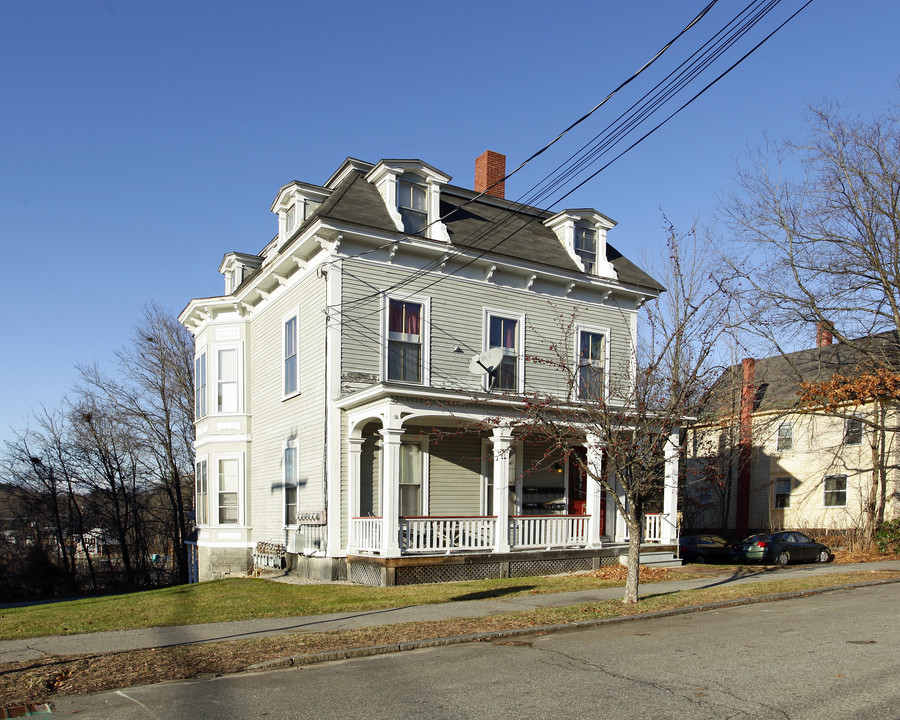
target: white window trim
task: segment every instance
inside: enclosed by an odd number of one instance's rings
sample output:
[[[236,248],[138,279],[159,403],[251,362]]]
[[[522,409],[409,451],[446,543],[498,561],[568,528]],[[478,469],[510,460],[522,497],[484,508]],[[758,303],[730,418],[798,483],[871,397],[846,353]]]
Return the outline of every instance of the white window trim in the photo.
[[[393,160],[395,161],[381,161],[367,174],[366,179],[376,187],[381,195],[387,210],[393,220],[398,231],[404,234],[402,219],[398,209],[398,191],[397,187],[400,177],[405,174],[416,175],[427,189],[426,203],[427,207],[427,226],[423,236],[431,239],[446,242],[450,241],[446,226],[440,219],[440,194],[441,186],[450,182],[450,177],[423,163],[415,161]]]
[[[525,321],[526,317],[524,313],[520,313],[485,307],[483,311],[483,333],[482,348],[484,352],[490,349],[490,320],[494,317],[517,321],[517,343],[518,349],[516,371],[517,388],[514,390],[519,394],[523,394],[525,386],[525,357],[526,353],[525,346]],[[482,382],[484,391],[491,391],[491,374],[485,374]],[[494,392],[499,392],[503,389],[495,389]]]
[[[201,527],[209,527],[210,523],[210,514],[209,510],[210,506],[210,486],[209,457],[206,455],[198,455],[195,459],[195,523]],[[199,510],[200,506],[199,497],[199,481],[198,468],[201,464],[205,464],[206,470],[206,522],[201,523],[199,519]]]
[[[430,486],[430,441],[428,436],[411,435],[409,439],[401,438],[401,444],[418,444],[421,449],[422,460],[420,493],[422,516],[429,516],[430,512],[429,492]],[[398,512],[399,510],[399,496],[398,498]],[[398,479],[398,489],[400,484]]]
[[[610,329],[597,326],[575,324],[574,369],[575,367],[574,381],[572,390],[573,398],[577,400],[581,400],[579,389],[579,373],[581,365],[580,360],[581,333],[585,332],[602,335],[604,339],[603,378],[604,388],[603,387],[604,399],[608,399],[610,391]]]
[[[281,505],[282,525],[283,529],[299,529],[300,507],[299,482],[299,466],[300,462],[299,447],[298,443],[296,439],[291,439],[282,443],[282,501]],[[296,507],[297,523],[293,524],[286,523],[286,493],[289,481],[296,490]],[[288,448],[293,448],[295,451],[294,478],[287,478],[284,463],[285,454]]]
[[[281,328],[281,394],[282,400],[287,400],[301,394],[301,388],[300,381],[301,377],[300,362],[300,316],[298,308],[282,317]],[[285,325],[292,319],[296,320],[295,330],[296,334],[295,344],[296,346],[296,366],[295,373],[296,389],[289,393],[285,393],[286,379],[286,360],[285,353],[286,349],[285,334]]]
[[[785,421],[780,423],[779,424],[776,429],[776,452],[792,452],[794,449],[794,423]],[[787,427],[790,431],[790,446],[785,448],[781,446],[781,427]]]
[[[195,374],[195,422],[206,418],[209,414],[209,357],[205,345],[201,350],[196,353],[194,366]],[[201,392],[201,387],[198,369],[198,365],[202,366],[205,379],[205,390]],[[202,403],[202,413],[200,406],[196,403],[199,399]]]
[[[822,508],[825,510],[843,510],[848,506],[849,484],[849,476],[841,473],[830,475],[823,476],[822,487]],[[830,478],[844,478],[844,503],[841,505],[829,505],[825,504],[825,498],[827,493],[826,482]],[[841,492],[839,491],[831,491],[834,492]]]
[[[213,358],[215,401],[214,406],[216,415],[232,415],[243,414],[244,402],[244,363],[243,342],[235,343],[217,343],[212,348]],[[233,412],[225,411],[219,411],[218,398],[218,394],[220,378],[219,371],[219,350],[236,350],[237,366],[236,372],[237,376],[237,399],[236,408]]]
[[[245,486],[244,453],[221,453],[212,455],[210,459],[213,467],[213,473],[209,477],[209,485],[212,497],[210,505],[210,526],[226,528],[245,528]],[[220,506],[219,501],[220,480],[219,473],[219,461],[236,459],[238,464],[238,519],[236,523],[219,523],[219,517]]]
[[[393,294],[383,294],[381,310],[381,362],[380,375],[382,382],[387,382],[418,386],[429,386],[431,369],[430,354],[430,316],[431,298],[426,296],[409,296]],[[420,333],[421,353],[420,358],[422,379],[420,383],[388,379],[389,317],[389,306],[391,300],[419,304],[422,308],[422,316],[420,320]]]

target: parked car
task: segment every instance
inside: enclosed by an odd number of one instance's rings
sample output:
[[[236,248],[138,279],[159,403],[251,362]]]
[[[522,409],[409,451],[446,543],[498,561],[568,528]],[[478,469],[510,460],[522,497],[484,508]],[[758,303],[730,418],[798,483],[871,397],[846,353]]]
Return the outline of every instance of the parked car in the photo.
[[[732,544],[720,536],[714,535],[696,535],[694,536],[683,536],[679,538],[679,554],[683,561],[688,563],[729,562]]]
[[[730,553],[731,560],[737,562],[764,562],[785,565],[791,562],[830,562],[833,558],[831,551],[826,545],[816,542],[802,532],[794,531],[781,531],[772,533],[764,533],[751,536],[736,544]]]

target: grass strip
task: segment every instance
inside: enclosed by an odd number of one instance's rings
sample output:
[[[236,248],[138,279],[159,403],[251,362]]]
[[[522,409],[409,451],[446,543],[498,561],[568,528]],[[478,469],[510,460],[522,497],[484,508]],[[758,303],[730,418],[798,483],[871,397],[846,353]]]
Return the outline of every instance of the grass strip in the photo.
[[[708,588],[647,597],[635,605],[624,605],[618,600],[530,610],[486,617],[380,626],[350,631],[285,635],[243,640],[105,654],[53,658],[0,665],[0,707],[24,703],[49,702],[56,696],[103,691],[136,685],[232,673],[278,658],[294,657],[299,659],[333,651],[406,643],[438,638],[525,628],[531,628],[653,613],[779,593],[786,593],[879,580],[900,578],[900,571],[860,571],[825,576],[769,581],[736,586]]]

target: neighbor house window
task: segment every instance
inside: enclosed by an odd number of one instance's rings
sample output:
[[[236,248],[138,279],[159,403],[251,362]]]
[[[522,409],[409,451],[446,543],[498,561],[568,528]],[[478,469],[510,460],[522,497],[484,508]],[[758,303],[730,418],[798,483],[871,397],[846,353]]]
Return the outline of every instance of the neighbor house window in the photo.
[[[574,250],[576,254],[581,259],[586,273],[593,273],[597,258],[597,250],[596,229],[582,224],[575,224]]]
[[[218,350],[217,359],[217,413],[238,413],[238,348],[224,348]]]
[[[421,516],[423,514],[422,501],[423,450],[419,443],[404,443],[400,445],[399,513],[401,517]]]
[[[195,415],[196,419],[204,418],[207,414],[207,380],[206,353],[204,352],[195,359]]]
[[[860,418],[853,417],[845,420],[844,444],[849,445],[858,445],[862,443],[863,425]]]
[[[847,485],[847,477],[843,475],[825,476],[824,485],[824,507],[846,507]]]
[[[775,487],[774,508],[789,508],[791,495],[791,477],[781,477],[775,479]]]
[[[409,234],[418,235],[423,233],[428,224],[427,211],[427,190],[425,186],[418,183],[414,177],[404,175],[397,181],[397,199],[398,211],[401,217],[404,231]]]
[[[206,525],[209,521],[209,515],[208,474],[207,459],[196,462],[196,525]]]
[[[791,423],[783,423],[778,427],[777,444],[777,450],[782,451],[791,450],[793,446],[793,431]]]
[[[298,518],[298,453],[296,443],[292,441],[284,446],[283,459],[284,516],[284,525],[289,526],[297,526]]]
[[[240,467],[238,458],[219,458],[218,463],[218,524],[237,524],[239,520],[239,509]]]
[[[605,337],[603,333],[579,330],[578,335],[577,384],[577,395],[580,399],[589,400],[602,400],[605,396]]]
[[[425,303],[407,300],[388,299],[387,312],[387,367],[386,378],[390,381],[417,383],[423,383],[424,352],[423,333],[423,323],[425,312]]]
[[[283,395],[288,396],[297,393],[299,387],[298,366],[298,317],[294,315],[284,321],[283,330]]]
[[[500,348],[504,351],[499,367],[492,373],[493,379],[492,388],[504,390],[519,390],[521,384],[519,360],[521,319],[488,315],[488,349]]]

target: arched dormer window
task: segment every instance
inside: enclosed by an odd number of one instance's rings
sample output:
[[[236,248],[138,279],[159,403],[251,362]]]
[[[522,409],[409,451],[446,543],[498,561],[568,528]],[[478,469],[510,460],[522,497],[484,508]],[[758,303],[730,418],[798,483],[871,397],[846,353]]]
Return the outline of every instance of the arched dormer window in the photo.
[[[583,209],[579,210],[565,210],[544,221],[544,225],[554,232],[565,249],[586,274],[613,279],[617,278],[616,270],[606,256],[606,235],[608,230],[615,226],[615,222],[592,209]]]
[[[449,242],[449,235],[445,224],[440,221],[440,188],[452,179],[433,167],[419,160],[382,160],[367,174],[366,179],[377,188],[399,232]]]
[[[404,232],[413,235],[422,235],[428,224],[427,187],[418,176],[406,172],[397,180],[397,208],[402,220]]]

